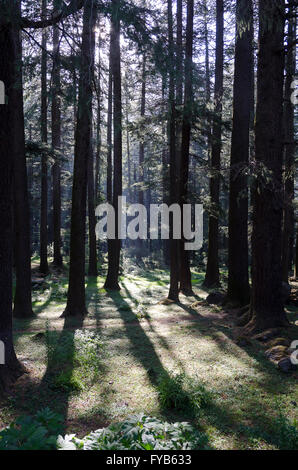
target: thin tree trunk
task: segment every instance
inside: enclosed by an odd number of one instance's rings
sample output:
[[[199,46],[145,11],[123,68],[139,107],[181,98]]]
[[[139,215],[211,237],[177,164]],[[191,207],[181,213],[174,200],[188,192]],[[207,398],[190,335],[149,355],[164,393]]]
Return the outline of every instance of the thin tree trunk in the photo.
[[[98,87],[97,94],[97,112],[96,135],[96,151],[95,174],[95,204],[99,203],[100,197],[100,186],[101,182],[100,175],[101,151],[102,145],[101,122],[101,111],[102,101],[101,78],[101,68],[100,57],[99,59],[98,70],[97,89]]]
[[[14,80],[15,68],[16,63],[19,59],[19,47],[16,43],[16,35],[19,31],[13,31],[13,27],[5,24],[3,19],[8,17],[6,16],[11,13],[11,5],[18,10],[19,5],[16,2],[7,1],[1,2],[0,9],[0,46],[1,50],[0,59],[0,80],[4,83],[7,99],[6,104],[0,106],[0,216],[1,223],[0,240],[0,340],[4,343],[5,353],[5,365],[0,365],[0,392],[5,391],[21,372],[21,366],[17,359],[14,348],[12,330],[12,242],[13,236],[12,227],[13,193],[12,195],[13,179],[13,157],[14,151],[12,147],[12,143],[16,137],[14,133],[15,129],[11,127],[14,111],[14,99],[12,99],[13,88],[15,84]]]
[[[141,120],[141,137],[139,145],[139,180],[138,203],[144,206],[144,183],[145,147],[143,132],[143,120],[145,115],[146,107],[146,58],[147,57],[143,56],[142,67],[142,75],[141,98],[140,116]],[[142,239],[138,239],[138,248],[137,257],[140,258],[144,255],[143,250],[144,252],[144,242]]]
[[[288,23],[288,35],[287,44],[290,45],[286,59],[285,101],[284,106],[284,129],[285,151],[284,157],[285,159],[285,186],[284,191],[285,195],[284,200],[285,205],[284,210],[283,237],[282,266],[282,273],[283,281],[288,283],[289,269],[291,269],[293,244],[294,230],[294,212],[293,203],[295,191],[294,188],[295,162],[295,140],[294,117],[294,104],[292,103],[291,96],[293,92],[292,85],[294,79],[296,67],[296,49],[292,45],[296,38],[296,19],[290,19]]]
[[[193,62],[193,30],[194,4],[193,0],[187,0],[187,16],[186,39],[185,68],[185,80],[184,103],[184,107],[182,127],[182,137],[181,154],[180,173],[181,171],[180,182],[181,208],[188,203],[189,161],[190,145],[193,109],[193,99],[192,82],[193,76],[192,72]],[[182,238],[180,246],[180,291],[186,295],[193,295],[192,288],[189,253],[189,252],[184,249],[185,240]]]
[[[177,111],[176,120],[176,134],[177,148],[180,149],[182,140],[182,129],[183,111],[182,113],[183,105],[183,40],[183,0],[177,0],[177,11],[176,16],[177,26],[176,49],[177,53],[176,62],[176,107]],[[176,152],[177,168],[177,174],[180,174],[180,161],[181,155],[179,151]]]
[[[179,203],[179,189],[177,192],[177,172],[176,149],[176,121],[175,98],[175,75],[174,64],[175,56],[174,51],[173,28],[173,23],[172,0],[168,0],[168,41],[169,63],[169,142],[170,164],[170,200],[171,204]],[[168,297],[168,299],[178,303],[179,300],[179,240],[175,240],[173,234],[173,217],[171,213],[170,220],[170,287]]]
[[[12,108],[14,111],[11,117],[10,124],[12,131],[12,150],[14,158],[14,215],[15,249],[16,283],[14,302],[14,316],[21,318],[28,318],[33,316],[32,306],[31,285],[31,254],[30,231],[30,217],[29,200],[27,184],[27,172],[25,150],[24,118],[23,101],[22,68],[22,46],[20,32],[16,25],[13,32],[14,36],[14,76],[13,74],[14,85],[12,88],[10,98]],[[13,8],[19,15],[21,6],[19,0],[13,2]]]
[[[111,33],[110,42],[109,65],[109,71],[108,94],[108,107],[107,130],[107,201],[112,204],[113,194],[113,183],[112,179],[113,175],[112,174],[113,170],[112,157],[112,130],[113,108],[113,84],[112,61],[111,57],[112,53],[111,51],[112,45],[112,31]]]
[[[248,183],[246,175],[246,171],[249,161],[249,139],[251,112],[251,98],[253,70],[252,56],[253,38],[253,8],[251,0],[237,0],[236,15],[236,38],[234,84],[233,119],[230,171],[229,214],[229,266],[228,289],[228,300],[241,306],[248,305],[250,297],[250,292],[248,266]]]
[[[69,284],[67,304],[64,316],[84,316],[87,312],[85,300],[85,247],[86,213],[87,181],[88,165],[91,150],[92,108],[92,85],[94,69],[94,51],[95,47],[94,28],[96,21],[96,8],[93,0],[86,0],[84,10],[83,30],[81,52],[81,63],[79,93],[78,109],[75,142],[75,152],[72,201],[71,226]]]
[[[296,237],[295,256],[295,279],[298,279],[298,228],[296,228],[297,232]]]
[[[139,204],[144,204],[144,191],[143,187],[144,183],[144,148],[145,150],[144,139],[142,135],[139,146],[139,200]],[[146,107],[146,59],[144,55],[142,65],[142,76],[141,99],[141,107],[140,111],[141,123],[144,118]]]
[[[282,139],[283,84],[284,66],[284,0],[259,0],[259,43],[257,93],[256,126],[256,169],[258,173],[254,187],[253,202],[252,264],[252,280],[251,321],[247,327],[251,332],[285,325],[287,321],[283,307],[282,290],[282,266],[281,262],[282,246],[282,198],[283,194],[282,173],[283,152]]]
[[[131,158],[130,145],[129,124],[129,99],[128,95],[127,78],[125,82],[126,84],[125,96],[126,98],[126,108],[125,112],[126,124],[126,136],[127,156],[128,176],[128,186],[129,202],[132,203],[132,192],[131,185],[132,187],[131,174]]]
[[[163,139],[162,162],[162,197],[163,195],[162,203],[168,204],[169,200],[169,190],[168,186],[169,178],[169,164],[168,157],[167,134],[167,127],[165,123],[163,123],[162,130]],[[170,248],[169,240],[162,240],[163,258],[165,265],[168,266],[170,258],[170,252],[169,248]],[[162,113],[165,120],[166,105],[165,107],[166,95],[166,77],[162,75]]]
[[[61,151],[61,109],[60,90],[61,86],[60,69],[60,47],[59,30],[58,26],[53,26],[53,52],[54,54],[53,67],[52,107],[52,146],[54,150]],[[63,266],[63,262],[61,252],[61,168],[59,158],[55,157],[55,161],[52,167],[53,200],[53,227],[54,249],[53,264],[56,268],[60,268]],[[54,11],[59,10],[61,4],[61,0],[55,0],[54,5]]]
[[[207,143],[208,147],[207,151],[208,155],[208,164],[210,164],[211,156],[212,136],[211,127],[212,127],[211,123],[211,119],[209,114],[210,112],[209,108],[211,101],[211,85],[210,74],[209,41],[209,37],[207,17],[208,10],[207,5],[207,1],[205,0],[204,5],[204,29],[205,51],[205,67],[206,89],[206,95],[207,117]]]
[[[121,78],[121,63],[120,40],[120,20],[119,16],[120,0],[112,0],[111,33],[111,63],[114,93],[113,96],[113,114],[114,120],[113,124],[114,138],[114,171],[113,194],[113,206],[115,210],[115,217],[116,221],[115,226],[116,236],[115,240],[108,240],[108,271],[105,286],[106,289],[116,290],[120,289],[118,282],[120,263],[121,240],[118,233],[120,215],[118,208],[118,199],[122,194],[122,101]]]
[[[222,121],[223,78],[224,32],[224,9],[223,0],[216,0],[217,19],[216,34],[216,59],[215,82],[215,117],[213,123],[212,148],[211,161],[210,189],[211,205],[211,212],[209,215],[208,253],[207,269],[204,284],[207,288],[220,285],[219,270],[219,224],[220,202],[220,163],[221,157]]]
[[[46,152],[43,152],[41,159],[41,194],[40,217],[40,272],[45,275],[49,272],[47,251],[48,243],[48,169]],[[46,145],[48,141],[47,132],[47,32],[45,28],[42,32],[42,47],[41,70],[41,137],[42,143]],[[42,17],[46,19],[47,0],[42,0]]]
[[[88,275],[95,277],[98,275],[97,262],[97,251],[96,232],[95,233],[96,226],[95,207],[94,200],[95,202],[94,189],[94,158],[93,154],[92,143],[90,145],[90,152],[88,168],[88,208],[89,230],[89,262]]]

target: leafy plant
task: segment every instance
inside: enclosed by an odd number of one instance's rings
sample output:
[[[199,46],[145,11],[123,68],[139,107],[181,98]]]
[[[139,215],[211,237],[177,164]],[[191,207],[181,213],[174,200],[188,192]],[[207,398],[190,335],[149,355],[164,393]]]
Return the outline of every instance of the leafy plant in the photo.
[[[184,385],[185,375],[183,374],[174,375],[170,373],[165,373],[160,377],[158,385],[159,398],[162,408],[167,409],[174,409],[178,411],[182,411],[189,410],[192,406],[191,399],[186,391],[183,386]]]
[[[160,403],[163,408],[169,410],[173,409],[177,411],[194,411],[209,406],[211,402],[211,393],[202,385],[195,382],[183,373],[175,375],[169,372],[161,375],[158,386]]]
[[[207,448],[208,439],[206,435],[197,431],[190,424],[185,422],[172,424],[161,421],[155,418],[148,417],[143,414],[131,417],[125,421],[117,424],[113,424],[106,428],[101,429],[94,432],[81,439],[76,438],[74,435],[59,436],[57,443],[59,450],[176,450],[203,449]]]
[[[45,408],[37,413],[35,417],[27,416],[21,416],[7,428],[0,432],[0,450],[36,450],[40,449],[47,450],[55,450],[57,447],[57,437],[62,430],[63,417],[53,412],[49,408]]]

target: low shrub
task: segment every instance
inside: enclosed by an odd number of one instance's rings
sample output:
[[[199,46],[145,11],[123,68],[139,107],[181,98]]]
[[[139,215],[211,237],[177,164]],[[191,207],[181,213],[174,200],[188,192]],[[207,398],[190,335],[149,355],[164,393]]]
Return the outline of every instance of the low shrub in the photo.
[[[82,439],[78,439],[74,434],[61,437],[63,418],[46,408],[37,413],[35,417],[23,416],[19,418],[7,428],[0,432],[0,450],[127,450],[175,450],[208,449],[208,439],[206,435],[198,431],[186,422],[179,422],[172,424],[143,415],[133,416],[122,422],[93,432]]]
[[[175,410],[179,412],[194,412],[209,406],[212,400],[211,394],[203,385],[196,383],[196,381],[188,377],[183,373],[175,375],[170,372],[165,372],[160,378],[158,382],[159,400],[163,409],[171,410]]]
[[[62,424],[63,420],[62,416],[59,415],[46,408],[37,413],[35,417],[25,416],[20,417],[8,427],[0,432],[0,450],[55,450],[57,447],[57,436],[62,432],[63,428]]]
[[[75,435],[68,435],[63,438],[59,435],[58,442],[58,448],[61,450],[176,450],[207,449],[208,439],[206,435],[197,431],[188,423],[184,422],[171,424],[143,415],[133,416],[122,422],[117,424],[113,424],[106,428],[101,429],[94,432],[81,439],[76,438]]]

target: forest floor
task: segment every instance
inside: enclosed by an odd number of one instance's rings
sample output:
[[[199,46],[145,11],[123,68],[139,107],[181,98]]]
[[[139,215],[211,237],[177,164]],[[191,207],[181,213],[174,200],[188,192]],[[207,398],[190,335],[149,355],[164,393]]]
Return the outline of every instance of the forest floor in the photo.
[[[208,305],[204,301],[208,294],[202,287],[203,273],[193,273],[195,297],[181,297],[181,304],[164,305],[159,302],[167,295],[168,273],[162,270],[143,270],[129,266],[121,278],[121,292],[106,292],[103,288],[103,277],[86,279],[89,315],[83,320],[60,318],[65,306],[67,290],[67,273],[58,274],[54,272],[41,283],[35,283],[33,300],[36,317],[26,321],[16,320],[14,324],[16,351],[28,372],[19,379],[13,391],[0,406],[0,429],[21,414],[30,414],[45,407],[64,415],[67,431],[81,436],[131,415],[143,412],[170,421],[190,421],[207,435],[210,449],[285,449],[297,446],[298,372],[284,374],[265,358],[263,345],[256,341],[246,341],[241,347],[235,340],[234,326],[235,312]],[[293,326],[290,330],[292,338],[298,339],[298,310],[293,307],[287,309]]]

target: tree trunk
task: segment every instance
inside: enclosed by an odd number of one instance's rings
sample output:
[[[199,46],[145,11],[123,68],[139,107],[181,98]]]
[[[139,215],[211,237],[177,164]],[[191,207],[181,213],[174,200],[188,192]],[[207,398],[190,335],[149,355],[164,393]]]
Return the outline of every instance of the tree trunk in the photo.
[[[219,224],[220,202],[220,171],[221,149],[222,127],[222,110],[223,88],[224,30],[224,9],[223,0],[216,0],[217,19],[216,34],[216,59],[215,82],[215,115],[213,123],[212,148],[211,155],[210,195],[211,199],[211,211],[209,215],[208,253],[208,257],[206,274],[204,282],[205,287],[214,287],[220,285],[219,270],[219,256],[218,252],[219,246]]]
[[[253,203],[252,263],[252,282],[251,321],[247,327],[251,332],[281,326],[287,323],[283,307],[282,290],[282,266],[281,262],[282,244],[282,198],[283,194],[282,173],[283,152],[282,139],[283,84],[284,64],[284,10],[285,4],[283,0],[259,0],[259,48],[257,90],[256,128],[256,164],[257,178],[254,186]]]
[[[284,211],[282,261],[282,273],[283,281],[288,283],[289,271],[292,264],[292,258],[294,230],[294,212],[293,203],[295,192],[294,187],[295,165],[295,140],[294,117],[294,104],[292,103],[291,96],[293,92],[292,85],[295,76],[296,62],[296,49],[292,45],[296,38],[296,19],[291,18],[288,23],[288,36],[287,43],[289,47],[286,59],[286,72],[285,91],[284,114],[284,131],[285,149],[284,156],[285,160],[284,185]]]
[[[144,204],[144,187],[143,189],[144,181],[144,139],[142,135],[139,146],[139,200],[139,204]],[[143,125],[142,120],[144,119],[146,106],[146,59],[144,55],[142,65],[142,76],[141,99],[141,110],[140,108],[141,125]],[[141,129],[142,134],[143,129]]]
[[[176,121],[175,98],[175,80],[174,59],[173,23],[172,0],[168,0],[168,42],[169,64],[169,143],[170,165],[170,200],[171,204],[179,203],[179,191],[177,191],[177,173],[176,150]],[[173,236],[173,217],[171,213],[170,220],[170,287],[168,297],[168,299],[178,303],[179,300],[179,247],[180,245],[179,240],[175,240]]]
[[[183,105],[183,41],[183,0],[177,0],[177,6],[176,19],[177,25],[176,48],[176,111],[177,109],[176,118],[176,136],[177,148],[180,149],[176,152],[177,168],[177,174],[180,174],[181,155],[179,150],[181,149],[182,135]]]
[[[169,189],[168,185],[169,181],[169,164],[168,157],[167,133],[167,127],[165,122],[166,106],[166,77],[162,75],[162,114],[164,119],[162,129],[163,140],[162,159],[162,203],[168,204],[169,200]],[[162,240],[163,259],[166,266],[169,266],[170,254],[170,247],[169,240]]]
[[[97,262],[97,251],[96,232],[95,233],[96,226],[95,207],[94,200],[95,202],[94,179],[94,159],[92,145],[92,141],[91,139],[90,149],[90,153],[88,165],[88,207],[89,229],[89,262],[88,275],[95,277],[98,275]]]
[[[98,87],[97,94],[97,113],[96,136],[96,151],[95,174],[95,204],[98,204],[100,201],[100,188],[101,180],[100,175],[102,142],[101,123],[102,94],[101,85],[101,68],[100,57],[99,59],[98,70],[97,89]]]
[[[30,232],[30,219],[29,200],[27,184],[27,173],[25,151],[24,118],[23,101],[22,70],[22,47],[20,33],[17,25],[13,28],[14,42],[14,64],[13,75],[14,85],[11,90],[10,99],[10,103],[14,111],[10,119],[10,124],[12,131],[11,151],[13,152],[14,160],[13,165],[14,183],[14,215],[15,249],[16,283],[14,302],[14,316],[21,318],[29,318],[33,316],[31,290],[31,255]],[[20,2],[17,0],[13,2],[13,7],[20,15]]]
[[[211,127],[212,127],[209,107],[211,102],[211,87],[210,72],[209,43],[209,39],[208,24],[207,17],[208,9],[206,0],[204,0],[204,29],[205,51],[205,67],[206,89],[206,95],[207,117],[207,142],[208,150],[207,148],[208,160],[208,164],[210,164],[211,156],[212,136]]]
[[[131,185],[132,187],[131,172],[131,159],[130,144],[129,123],[129,94],[127,78],[126,76],[125,85],[125,94],[126,100],[125,104],[126,132],[126,137],[127,157],[128,187],[129,202],[132,203],[132,190]]]
[[[297,281],[298,277],[298,228],[296,228],[297,232],[296,237],[295,256],[295,278]]]
[[[184,107],[182,127],[181,162],[180,163],[180,186],[181,208],[188,203],[189,158],[191,136],[193,99],[192,82],[193,76],[192,72],[193,62],[193,26],[194,4],[193,0],[187,0],[187,17],[186,40],[185,67],[185,80],[184,103]],[[180,258],[181,262],[180,269],[180,291],[186,295],[193,294],[192,288],[190,267],[189,252],[184,249],[185,240],[182,238],[180,246]],[[182,223],[183,221],[183,214],[182,216]]]
[[[45,151],[43,151],[41,159],[41,194],[40,217],[40,272],[45,275],[49,272],[47,251],[48,245],[48,179],[47,156]],[[48,139],[47,134],[47,33],[45,29],[42,32],[41,82],[41,139],[43,144],[47,144]],[[46,14],[47,0],[42,0],[42,17],[46,19]]]
[[[114,94],[113,99],[114,113],[113,131],[114,129],[114,167],[113,204],[115,211],[115,215],[116,221],[115,226],[116,236],[115,240],[108,240],[108,271],[105,286],[106,289],[116,290],[120,289],[118,282],[120,263],[121,240],[118,235],[119,219],[118,203],[118,199],[122,194],[122,101],[121,78],[121,63],[120,40],[120,20],[119,16],[120,0],[112,0],[111,33],[111,63],[113,82]]]
[[[14,151],[12,144],[17,136],[15,134],[15,129],[12,125],[15,111],[14,104],[15,100],[12,96],[13,90],[15,83],[15,65],[19,58],[19,46],[16,41],[16,30],[11,26],[6,25],[3,20],[11,11],[11,1],[1,2],[0,11],[0,46],[1,50],[0,59],[0,80],[5,84],[6,98],[6,105],[0,105],[0,198],[1,202],[0,207],[1,228],[0,235],[0,286],[1,290],[0,301],[0,341],[4,343],[5,353],[5,364],[0,364],[0,392],[6,391],[9,386],[18,376],[21,372],[21,366],[17,359],[14,349],[12,331],[12,241],[13,237],[12,228],[12,224],[13,196],[12,192],[13,180],[13,157]],[[18,5],[14,3],[13,7],[18,9]]]
[[[142,67],[142,75],[141,98],[140,116],[141,120],[141,130],[140,128],[141,136],[139,146],[139,180],[138,203],[144,206],[144,169],[145,161],[144,163],[145,153],[145,147],[143,131],[144,131],[143,126],[144,126],[143,122],[145,114],[146,108],[146,58],[147,57],[143,56]],[[144,255],[144,242],[142,239],[138,239],[137,244],[138,248],[137,257],[140,258]]]
[[[112,174],[113,170],[112,157],[112,130],[113,108],[113,84],[112,61],[112,57],[111,59],[112,54],[111,50],[112,46],[112,31],[111,33],[110,42],[109,65],[109,71],[108,94],[108,108],[107,131],[107,201],[112,205],[113,193],[113,183],[112,179],[113,175]]]
[[[55,25],[53,28],[53,51],[54,55],[53,64],[53,71],[52,78],[53,82],[52,91],[52,146],[54,150],[61,151],[61,112],[60,108],[61,104],[60,95],[61,82],[60,75],[60,47],[59,28]],[[53,201],[53,229],[54,247],[53,264],[56,268],[60,268],[63,266],[63,262],[61,252],[61,168],[59,160],[59,157],[55,156],[55,161],[52,167]],[[61,4],[61,0],[55,0],[54,5],[54,11],[59,10]]]
[[[86,218],[87,178],[88,165],[91,149],[92,109],[92,85],[94,69],[94,51],[95,47],[94,28],[96,20],[96,9],[93,0],[86,0],[84,10],[83,30],[81,52],[81,63],[79,93],[77,121],[75,140],[75,152],[73,182],[71,223],[69,286],[67,304],[64,316],[84,316],[87,312],[85,301],[85,240]]]
[[[252,52],[253,42],[253,8],[251,0],[237,0],[236,19],[236,38],[234,84],[233,117],[233,123],[230,170],[229,217],[229,256],[228,301],[243,306],[249,304],[250,292],[248,266],[248,184],[246,173],[249,161],[249,142],[252,82],[253,72]]]

